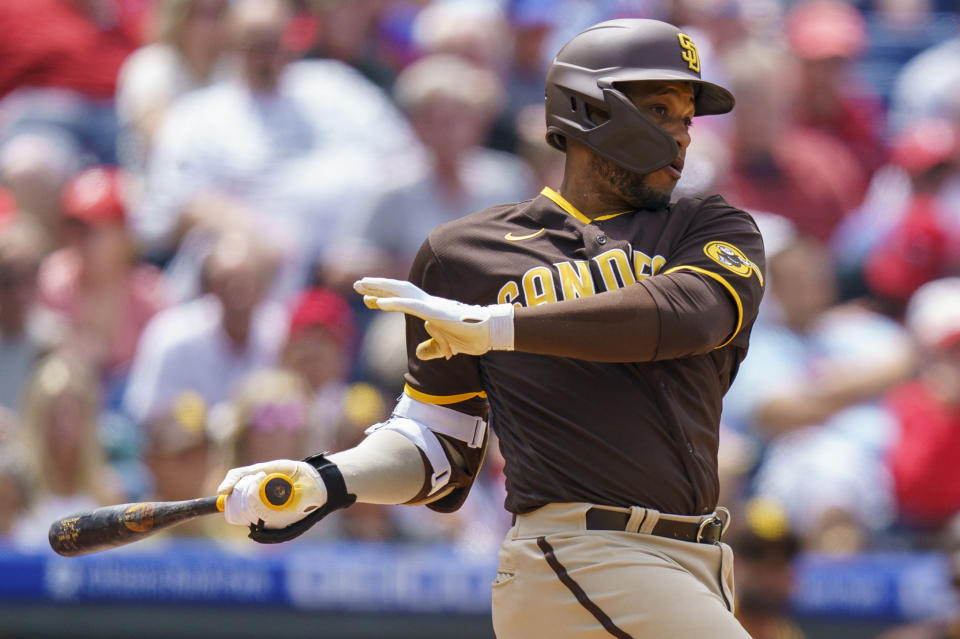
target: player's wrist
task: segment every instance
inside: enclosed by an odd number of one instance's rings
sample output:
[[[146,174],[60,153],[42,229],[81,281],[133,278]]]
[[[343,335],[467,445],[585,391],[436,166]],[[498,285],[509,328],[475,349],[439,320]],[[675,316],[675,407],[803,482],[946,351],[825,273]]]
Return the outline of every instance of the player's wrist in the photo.
[[[510,351],[514,350],[514,304],[497,304],[488,307],[490,314],[489,324],[490,328],[490,350],[503,350]]]
[[[331,511],[347,507],[356,501],[356,496],[348,492],[344,477],[336,463],[329,459],[324,452],[307,457],[303,461],[305,466],[309,466],[316,475],[316,481],[323,485],[326,495],[325,504]]]

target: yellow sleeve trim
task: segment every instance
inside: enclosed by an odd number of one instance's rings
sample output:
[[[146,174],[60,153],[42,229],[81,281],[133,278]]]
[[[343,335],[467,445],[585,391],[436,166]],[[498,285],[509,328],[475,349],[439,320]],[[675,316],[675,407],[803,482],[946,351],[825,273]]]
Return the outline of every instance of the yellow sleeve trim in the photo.
[[[702,268],[690,265],[681,265],[669,269],[662,274],[666,275],[681,270],[690,270],[707,276],[721,284],[729,293],[733,299],[736,305],[738,313],[737,323],[735,329],[727,341],[714,348],[718,349],[727,346],[737,335],[742,327],[743,315],[743,306],[740,297],[733,287],[720,275]]]
[[[425,403],[437,405],[446,405],[453,404],[468,400],[477,397],[486,399],[487,395],[484,391],[471,392],[452,395],[433,395],[421,392],[413,388],[408,384],[404,385],[404,393],[416,400]]]
[[[551,200],[567,213],[582,223],[587,225],[594,221],[601,221],[611,219],[630,212],[626,211],[600,216],[592,220],[583,214],[560,194],[551,188],[546,186],[541,190],[541,194]]]

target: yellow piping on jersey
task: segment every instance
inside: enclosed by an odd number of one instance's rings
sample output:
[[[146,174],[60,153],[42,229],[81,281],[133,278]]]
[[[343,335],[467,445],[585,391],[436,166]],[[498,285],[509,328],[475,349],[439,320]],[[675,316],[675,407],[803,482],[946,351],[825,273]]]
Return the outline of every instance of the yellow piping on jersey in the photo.
[[[544,187],[540,193],[551,200],[567,213],[582,223],[587,225],[594,221],[604,221],[630,212],[632,211],[626,211],[600,216],[592,220],[582,213],[561,195],[550,187]]]
[[[742,327],[743,315],[743,307],[742,302],[738,294],[732,286],[720,275],[699,267],[690,265],[681,265],[669,269],[662,274],[666,275],[684,269],[691,270],[709,277],[720,283],[730,294],[736,305],[738,313],[737,323],[734,331],[730,337],[722,344],[714,348],[722,348],[729,344],[737,335]]]
[[[471,392],[452,395],[433,395],[421,392],[413,388],[408,384],[404,385],[404,393],[416,400],[425,403],[437,405],[446,405],[453,404],[468,400],[477,397],[486,399],[487,395],[484,391]]]

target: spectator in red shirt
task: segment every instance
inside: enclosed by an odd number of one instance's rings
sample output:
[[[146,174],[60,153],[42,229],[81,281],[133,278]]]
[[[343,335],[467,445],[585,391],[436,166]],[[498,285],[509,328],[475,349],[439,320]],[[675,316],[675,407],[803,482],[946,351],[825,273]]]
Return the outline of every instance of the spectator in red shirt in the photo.
[[[738,107],[732,115],[731,165],[727,183],[719,188],[735,206],[751,210],[772,212],[791,219],[799,231],[824,242],[829,238],[838,222],[861,201],[866,177],[854,154],[840,142],[824,132],[796,124],[792,119],[792,109],[800,100],[789,56],[766,43],[754,42],[730,52],[727,58],[727,70]]]
[[[131,33],[128,26],[120,22],[119,5],[131,3],[104,2],[96,0],[32,0],[28,2],[5,2],[0,5],[0,32],[5,34],[0,43],[0,53],[4,60],[0,73],[0,98],[21,87],[55,87],[70,90],[92,98],[112,99],[114,93],[117,73],[123,60],[138,44],[136,34]]]
[[[880,137],[884,125],[881,99],[854,74],[853,63],[866,46],[868,39],[865,20],[858,10],[849,4],[835,0],[814,0],[794,5],[786,18],[784,28],[787,41],[797,63],[798,90],[803,99],[795,102],[795,119],[797,124],[814,129],[829,136],[849,150],[868,173],[873,173],[885,160],[884,146]]]
[[[944,197],[945,191],[960,174],[960,130],[950,122],[939,120],[927,120],[912,124],[894,143],[893,161],[909,179],[908,193],[896,218],[882,230],[882,234],[866,256],[863,269],[865,280],[872,292],[893,306],[894,310],[902,309],[913,292],[924,283],[960,270],[960,223],[951,202]],[[897,201],[892,196],[887,201]]]
[[[917,378],[895,389],[888,398],[888,406],[899,422],[899,437],[891,450],[890,461],[901,518],[910,524],[939,529],[960,511],[960,413],[960,278],[946,278],[931,282],[918,289],[908,305],[906,320],[908,327],[928,355]]]
[[[124,175],[111,167],[95,167],[82,172],[69,182],[62,194],[68,244],[47,257],[41,265],[39,276],[40,297],[46,306],[62,314],[70,327],[68,341],[71,347],[80,351],[104,372],[121,379],[132,361],[141,332],[154,314],[167,305],[167,289],[162,272],[154,266],[137,262],[133,241],[125,225]]]
[[[0,125],[0,178],[13,192],[19,206],[47,221],[58,213],[56,196],[66,180],[82,165],[90,162],[115,163],[117,126],[113,103],[117,73],[123,60],[138,44],[135,25],[139,15],[146,8],[144,0],[23,0],[0,2]]]

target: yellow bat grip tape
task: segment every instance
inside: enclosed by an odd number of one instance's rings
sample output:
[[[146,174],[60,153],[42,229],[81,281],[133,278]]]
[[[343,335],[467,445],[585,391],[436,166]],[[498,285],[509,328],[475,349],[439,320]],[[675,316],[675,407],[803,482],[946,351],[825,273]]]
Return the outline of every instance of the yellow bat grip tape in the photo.
[[[282,473],[274,473],[267,476],[261,483],[259,494],[262,502],[271,509],[278,510],[283,510],[293,500],[294,492],[293,481],[286,475]],[[279,478],[288,484],[288,490],[286,500],[281,504],[275,504],[270,501],[266,493],[267,486],[271,481]]]
[[[222,512],[224,511],[225,503],[227,496],[226,494],[221,494],[217,496],[216,506],[218,511]]]

